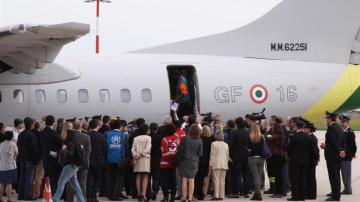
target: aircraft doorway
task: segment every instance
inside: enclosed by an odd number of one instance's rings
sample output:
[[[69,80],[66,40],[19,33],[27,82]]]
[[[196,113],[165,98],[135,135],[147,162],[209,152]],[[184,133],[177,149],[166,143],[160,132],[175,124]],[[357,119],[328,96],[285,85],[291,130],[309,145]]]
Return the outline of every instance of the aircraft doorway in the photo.
[[[176,119],[182,120],[183,116],[188,115],[195,115],[199,114],[200,109],[199,100],[199,91],[197,73],[195,67],[191,65],[170,65],[167,67],[170,89],[170,97],[171,101],[175,101],[178,105],[176,117],[174,111],[170,110],[172,117]]]

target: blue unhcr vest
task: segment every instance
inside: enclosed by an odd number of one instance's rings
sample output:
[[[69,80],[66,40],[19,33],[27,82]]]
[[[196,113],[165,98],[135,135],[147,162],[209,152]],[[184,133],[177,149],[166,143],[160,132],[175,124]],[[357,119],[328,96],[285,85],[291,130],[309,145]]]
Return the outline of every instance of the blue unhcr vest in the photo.
[[[126,136],[123,132],[115,130],[114,130],[107,132],[107,147],[108,145],[107,162],[109,163],[118,164],[125,155],[125,148],[124,148],[126,140]]]

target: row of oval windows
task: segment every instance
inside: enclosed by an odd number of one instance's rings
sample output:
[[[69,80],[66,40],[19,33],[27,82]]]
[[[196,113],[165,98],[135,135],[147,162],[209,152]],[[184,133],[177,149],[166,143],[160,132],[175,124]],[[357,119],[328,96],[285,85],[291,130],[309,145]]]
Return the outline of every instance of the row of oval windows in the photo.
[[[41,104],[46,102],[46,93],[44,89],[38,89],[36,90],[35,91],[35,102]],[[81,103],[88,103],[89,101],[89,93],[87,89],[79,89],[78,92],[78,102]],[[99,92],[99,99],[101,103],[109,103],[110,101],[110,91],[107,89],[100,89]],[[24,101],[24,94],[23,90],[19,89],[17,89],[13,91],[13,99],[15,103],[23,103]],[[66,90],[64,89],[60,89],[58,90],[57,91],[57,99],[58,103],[66,103],[68,99],[68,95]],[[131,100],[131,93],[129,89],[121,89],[120,94],[121,102],[125,103],[129,103]],[[152,100],[152,93],[150,89],[146,88],[145,88],[141,90],[141,95],[143,103],[144,102],[151,102]],[[2,93],[0,90],[0,104],[2,101]]]

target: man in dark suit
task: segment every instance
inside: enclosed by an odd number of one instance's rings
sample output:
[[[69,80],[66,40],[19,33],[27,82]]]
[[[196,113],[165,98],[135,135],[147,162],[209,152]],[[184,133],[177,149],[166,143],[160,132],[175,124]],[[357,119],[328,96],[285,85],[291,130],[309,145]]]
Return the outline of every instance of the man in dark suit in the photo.
[[[327,164],[329,179],[331,187],[331,193],[327,195],[330,197],[325,201],[340,201],[341,196],[340,193],[341,186],[340,181],[340,176],[341,158],[345,157],[345,138],[343,130],[336,122],[337,114],[328,112],[326,112],[326,123],[328,127],[325,136],[325,145],[323,142],[320,147],[325,150],[325,157]]]
[[[344,187],[344,189],[341,194],[350,195],[352,194],[351,177],[351,171],[352,173],[351,167],[352,159],[356,157],[355,156],[357,151],[357,147],[355,139],[355,134],[351,128],[350,125],[350,118],[344,115],[340,116],[341,123],[341,127],[343,128],[345,136],[346,144],[346,153],[345,158],[342,159],[341,164],[341,171]]]
[[[81,132],[82,127],[82,122],[79,120],[75,120],[73,123],[73,139],[76,145],[74,146],[83,146],[86,159],[84,163],[84,165],[81,165],[77,174],[78,179],[79,183],[80,186],[84,195],[84,198],[86,198],[86,183],[89,166],[90,162],[91,144],[90,137],[87,135]],[[74,198],[74,191],[71,185],[68,183],[66,186],[66,201],[68,202],[72,202]]]
[[[237,129],[232,131],[232,132],[229,144],[230,153],[230,157],[233,161],[232,166],[232,193],[231,198],[237,198],[240,194],[245,196],[245,198],[249,198],[249,192],[251,180],[250,176],[250,172],[249,168],[248,161],[249,150],[248,149],[250,144],[249,131],[245,130],[246,124],[243,118],[241,117],[236,119],[236,123]]]
[[[17,158],[20,163],[20,174],[19,183],[18,196],[18,200],[36,200],[32,195],[32,190],[33,174],[34,166],[39,162],[40,158],[40,153],[38,145],[38,141],[36,137],[32,131],[34,127],[35,122],[34,118],[29,117],[24,118],[25,130],[19,134],[17,143],[18,147],[18,154]]]
[[[61,171],[61,167],[58,162],[58,151],[60,151],[62,145],[62,141],[59,134],[54,131],[55,125],[55,117],[51,115],[50,115],[45,118],[45,122],[46,126],[41,132],[40,135],[40,146],[42,154],[43,165],[44,169],[44,177],[49,177],[51,186],[52,193],[53,195],[56,190],[58,181]]]
[[[90,131],[89,134],[91,142],[90,166],[88,173],[87,180],[87,202],[97,202],[97,196],[96,194],[100,184],[101,180],[105,175],[104,174],[106,160],[107,154],[107,143],[105,138],[103,134],[97,132],[99,128],[99,122],[93,119],[89,123],[89,127]]]
[[[310,140],[311,144],[311,149],[309,152],[309,164],[307,168],[307,199],[313,200],[317,198],[317,190],[316,171],[316,166],[317,166],[320,159],[319,149],[318,144],[318,140],[314,133],[316,129],[313,123],[309,122],[310,121],[305,120],[304,131],[308,136]]]
[[[103,134],[103,135],[106,141],[106,136],[107,132],[111,131],[110,123],[111,121],[111,117],[107,115],[106,115],[102,117],[102,124],[98,131],[99,133]],[[101,180],[99,187],[100,189],[99,197],[103,197],[107,196],[107,192],[106,188],[107,186],[106,177],[103,177]],[[102,171],[105,172],[105,169]]]
[[[301,201],[306,199],[307,195],[307,168],[309,161],[309,153],[311,146],[310,140],[307,135],[303,132],[304,122],[300,118],[296,117],[292,119],[293,126],[293,131],[296,131],[288,145],[289,167],[290,180],[292,187],[292,197],[287,200],[289,201]]]
[[[105,115],[104,117],[103,115],[102,121],[102,125],[99,129],[98,132],[104,134],[104,135],[109,131],[111,131],[110,123],[111,119],[111,117],[107,115]]]

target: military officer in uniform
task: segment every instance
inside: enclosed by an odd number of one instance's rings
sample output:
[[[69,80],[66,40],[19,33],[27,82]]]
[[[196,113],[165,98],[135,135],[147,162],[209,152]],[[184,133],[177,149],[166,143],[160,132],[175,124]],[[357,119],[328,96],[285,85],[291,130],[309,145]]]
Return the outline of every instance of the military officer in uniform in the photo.
[[[321,143],[321,148],[325,150],[325,156],[331,188],[331,193],[327,195],[329,198],[325,201],[340,201],[341,196],[340,193],[341,185],[340,180],[340,176],[341,158],[345,158],[345,138],[343,130],[337,122],[336,124],[337,114],[326,111],[326,116],[325,120],[328,127],[325,136],[325,143]]]
[[[290,179],[292,190],[292,197],[286,200],[290,201],[304,201],[307,197],[307,169],[309,162],[309,152],[311,149],[311,145],[310,140],[307,135],[303,132],[304,128],[304,123],[301,118],[297,117],[292,118],[293,127],[292,127],[295,132],[291,140],[288,145],[287,149],[289,158],[289,169]]]
[[[313,123],[310,122],[306,120],[304,128],[304,132],[307,134],[309,139],[311,143],[311,149],[309,153],[309,163],[307,171],[307,199],[313,200],[317,198],[317,190],[316,171],[316,167],[318,164],[320,157],[318,144],[318,140],[314,133],[316,129]]]
[[[344,115],[343,115],[339,117],[341,122],[341,127],[343,128],[345,136],[346,147],[346,151],[345,158],[342,159],[341,164],[341,170],[342,178],[344,186],[344,189],[341,194],[350,195],[352,194],[351,177],[351,171],[352,171],[351,167],[352,159],[356,157],[355,156],[357,151],[357,147],[355,139],[355,134],[351,128],[350,127],[350,118]]]

